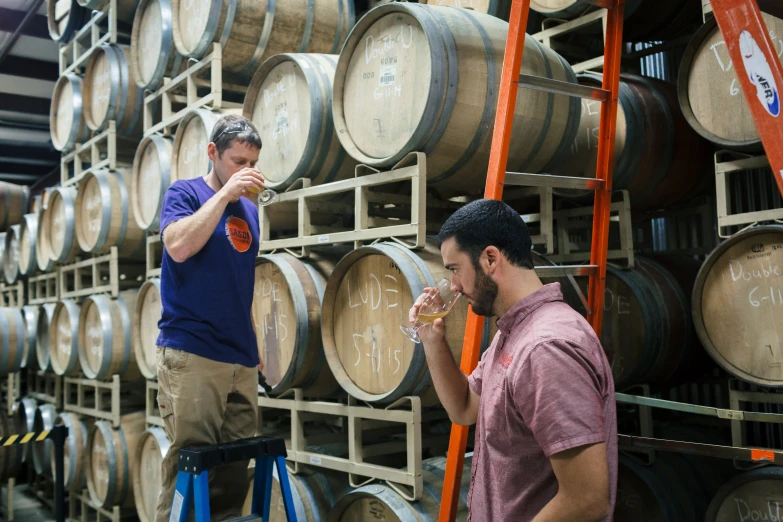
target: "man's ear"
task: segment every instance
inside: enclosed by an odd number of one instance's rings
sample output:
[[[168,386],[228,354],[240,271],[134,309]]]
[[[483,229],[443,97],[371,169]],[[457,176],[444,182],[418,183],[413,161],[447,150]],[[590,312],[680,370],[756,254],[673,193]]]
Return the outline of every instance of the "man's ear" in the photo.
[[[213,142],[210,142],[207,147],[207,151],[209,159],[213,162],[215,162],[218,158],[218,152],[216,146]]]
[[[489,246],[483,251],[483,256],[486,260],[488,274],[490,274],[497,268],[500,257],[500,252],[498,248],[494,246]]]

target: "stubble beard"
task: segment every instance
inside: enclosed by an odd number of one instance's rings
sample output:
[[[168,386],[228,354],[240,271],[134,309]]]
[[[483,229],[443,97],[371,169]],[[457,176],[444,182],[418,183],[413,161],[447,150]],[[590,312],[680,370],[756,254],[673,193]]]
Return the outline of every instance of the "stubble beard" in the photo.
[[[494,305],[499,292],[499,288],[496,282],[483,271],[480,266],[474,266],[476,273],[476,277],[472,307],[474,313],[480,316],[489,317],[494,316]]]

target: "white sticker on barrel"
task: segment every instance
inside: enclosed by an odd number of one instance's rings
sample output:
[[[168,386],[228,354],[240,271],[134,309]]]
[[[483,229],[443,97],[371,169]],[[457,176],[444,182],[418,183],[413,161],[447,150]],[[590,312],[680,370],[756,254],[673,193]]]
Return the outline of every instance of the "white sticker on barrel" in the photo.
[[[282,108],[276,112],[275,118],[276,122],[276,128],[279,133],[288,126],[288,113],[286,108]]]
[[[321,465],[322,461],[322,460],[320,457],[312,456],[310,458],[310,463],[316,465]]]
[[[390,86],[395,85],[396,71],[396,65],[380,65],[379,84],[381,86]]]
[[[319,244],[329,243],[329,235],[321,235],[323,236],[319,236],[317,241],[318,241]]]

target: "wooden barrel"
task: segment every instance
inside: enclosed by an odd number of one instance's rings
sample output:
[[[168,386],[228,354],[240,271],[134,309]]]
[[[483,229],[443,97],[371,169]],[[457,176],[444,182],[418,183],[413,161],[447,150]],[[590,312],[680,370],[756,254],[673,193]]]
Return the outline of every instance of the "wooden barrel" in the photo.
[[[50,343],[50,331],[52,327],[52,323],[54,312],[56,305],[51,303],[40,305],[39,313],[36,331],[36,356],[39,368],[43,371],[52,371]]]
[[[36,250],[36,264],[39,270],[43,272],[48,272],[52,270],[54,266],[54,260],[52,256],[50,241],[50,213],[48,201],[39,211],[38,216],[38,224],[36,232],[35,246]]]
[[[441,278],[450,278],[450,272],[444,268],[438,247],[429,242],[423,250],[414,252],[394,243],[381,243],[359,248],[344,256],[330,274],[323,297],[321,329],[323,346],[329,366],[338,382],[348,393],[361,400],[372,402],[392,402],[404,396],[419,395],[425,405],[437,402],[423,349],[403,334],[399,325],[408,324],[408,311],[425,287],[434,287]],[[468,304],[461,298],[446,318],[447,340],[456,360],[460,359]]]
[[[693,291],[692,308],[696,331],[703,345],[712,358],[728,372],[744,380],[765,386],[783,386],[783,324],[780,320],[783,313],[783,226],[758,226],[737,234],[720,244],[709,256],[701,268]]]
[[[17,476],[21,468],[23,456],[23,444],[0,447],[0,480],[6,480]],[[6,407],[0,410],[0,435],[4,438],[10,435],[19,434],[21,427],[17,425],[15,418],[9,416]]]
[[[651,466],[643,466],[631,458],[620,456],[618,471],[618,486],[614,516],[615,522],[703,522],[710,499],[717,489],[710,477],[715,459],[692,460],[690,455],[660,452],[655,454],[655,463]]]
[[[130,24],[133,20],[140,0],[116,0],[117,10],[116,16],[118,21]],[[79,5],[91,11],[102,11],[110,4],[110,0],[77,0]]]
[[[377,520],[407,522],[418,522],[424,520],[438,520],[445,470],[445,460],[442,456],[422,461],[422,478],[424,485],[421,500],[409,502],[390,486],[378,484],[372,484],[355,489],[339,499],[328,515],[328,521],[343,522]],[[468,513],[467,502],[471,479],[471,469],[472,457],[466,457],[458,499],[457,520],[467,520]]]
[[[704,366],[694,364],[701,352],[689,313],[690,307],[689,298],[698,269],[698,263],[686,258],[668,259],[660,258],[653,259],[636,257],[634,269],[628,270],[608,266],[604,300],[604,318],[601,342],[612,365],[613,376],[618,389],[632,384],[662,382],[676,380]]]
[[[686,34],[701,22],[701,11],[699,2],[684,2],[680,0],[627,0],[625,8],[625,21],[622,34],[630,41],[647,41],[651,39],[656,39],[668,40]],[[581,16],[596,9],[586,3],[579,0],[531,0],[531,9],[548,17],[564,20],[570,20]],[[600,33],[602,25],[597,24],[589,27],[590,32]]]
[[[29,276],[34,274],[38,268],[36,252],[37,248],[36,242],[38,225],[38,213],[24,214],[20,227],[19,250],[19,270],[21,275],[25,276]]]
[[[53,146],[58,150],[65,151],[73,149],[76,144],[85,142],[90,134],[84,119],[83,104],[83,78],[73,72],[60,76],[55,86],[50,111],[50,132]]]
[[[12,225],[5,234],[5,246],[1,257],[3,266],[3,273],[6,283],[11,284],[15,283],[20,275],[19,262],[19,251],[20,225]]]
[[[55,425],[63,424],[68,430],[64,448],[64,487],[68,490],[82,492],[86,484],[84,469],[86,460],[88,429],[87,424],[74,413],[60,412],[55,421]],[[50,464],[52,477],[55,473],[55,458],[54,451],[52,451]]]
[[[22,368],[38,368],[37,362],[36,351],[37,329],[39,313],[39,306],[29,305],[22,308],[23,323],[25,332],[23,346],[23,353],[21,365]]]
[[[705,522],[752,521],[778,521],[782,519],[783,507],[780,500],[783,496],[783,468],[776,466],[770,466],[742,473],[729,481],[721,488],[711,502],[704,518]]]
[[[51,477],[51,460],[53,456],[53,445],[52,440],[48,439],[41,442],[34,442],[32,449],[34,467],[36,474]],[[51,430],[57,417],[55,406],[47,403],[39,405],[36,411],[34,421],[34,431],[38,432],[46,430]]]
[[[698,30],[685,51],[678,80],[679,98],[683,114],[692,127],[705,138],[724,147],[742,150],[762,150],[757,129],[738,81],[737,76],[721,33],[714,19],[710,19]],[[761,13],[772,38],[776,51],[780,54],[783,47],[783,9],[779,4],[771,14]]]
[[[34,431],[34,424],[37,408],[37,404],[35,400],[30,398],[22,398],[15,404],[14,415],[16,419],[15,424],[20,428],[19,433],[26,433]],[[24,444],[22,448],[22,462],[28,462],[32,457],[32,444]]]
[[[272,394],[277,395],[291,388],[302,388],[307,396],[324,397],[340,389],[326,362],[321,337],[321,305],[327,280],[334,267],[334,262],[322,257],[300,260],[288,254],[272,254],[259,257],[256,269],[252,315],[258,340],[259,357],[264,361],[264,374],[269,385],[273,388]]]
[[[133,216],[139,228],[146,231],[153,231],[159,229],[159,218],[165,192],[175,179],[172,177],[171,162],[173,142],[171,138],[153,134],[143,139],[137,150],[133,164],[130,195]]]
[[[52,39],[62,44],[68,43],[76,32],[90,19],[91,13],[77,4],[76,0],[46,0],[47,8],[47,18],[49,34]]]
[[[129,47],[124,45],[105,44],[95,50],[87,63],[84,79],[83,104],[85,121],[89,128],[96,131],[106,129],[110,120],[116,121],[117,134],[127,137],[141,136],[143,122],[143,90],[137,85],[134,75],[128,66]]]
[[[117,299],[112,299],[105,295],[91,295],[82,304],[79,318],[78,337],[79,357],[81,370],[88,379],[105,380],[118,373],[125,380],[137,380],[140,374],[131,342],[133,318],[136,307],[138,291],[129,290],[120,293]]]
[[[658,208],[688,200],[704,190],[711,179],[707,174],[712,165],[710,145],[691,129],[678,108],[676,89],[671,84],[642,76],[623,74],[620,87],[615,146],[615,165],[613,177],[613,189],[628,189],[633,209],[638,210]],[[570,149],[550,171],[554,174],[577,177],[595,177],[601,102],[582,100],[582,114],[578,133]],[[580,84],[601,88],[601,75],[583,74],[578,77]],[[585,195],[585,191],[561,191],[557,194],[566,196]]]
[[[17,372],[21,369],[24,351],[24,340],[26,335],[22,310],[19,308],[4,307],[0,309],[0,375],[5,376],[10,373]]]
[[[170,174],[172,182],[181,179],[191,179],[205,176],[212,169],[212,164],[207,155],[207,146],[210,141],[211,134],[215,124],[222,117],[223,113],[210,111],[203,109],[195,109],[188,112],[179,123],[175,136],[171,158],[171,170]]]
[[[162,480],[161,471],[162,462],[170,448],[170,442],[164,430],[159,427],[150,427],[140,436],[136,453],[137,460],[133,472],[133,487],[136,511],[141,522],[153,522],[155,518],[155,513],[158,497],[160,493]]]
[[[480,13],[484,13],[508,21],[512,0],[420,0],[418,3],[430,5],[446,6],[457,7],[474,11]]]
[[[80,306],[72,299],[63,299],[57,303],[54,310],[49,334],[50,344],[51,363],[53,371],[58,375],[73,376],[77,375],[80,369],[79,358],[79,326]]]
[[[162,305],[160,295],[160,278],[150,278],[140,288],[136,302],[135,313],[133,317],[133,330],[132,340],[135,359],[142,375],[148,379],[157,379],[157,374],[156,354],[157,350],[157,339],[160,332],[158,326],[162,311]]]
[[[245,117],[253,121],[260,133],[263,145],[258,162],[262,169],[269,188],[279,191],[285,190],[299,178],[309,178],[316,185],[353,177],[356,163],[344,150],[334,130],[332,114],[332,85],[338,56],[311,54],[280,54],[265,61],[254,75],[245,98],[243,113]]]
[[[6,237],[7,233],[6,232],[2,232],[1,234],[0,232],[0,263],[2,263],[3,258],[5,254],[6,242]],[[1,271],[0,273],[0,282],[2,282],[1,280],[4,279],[4,275]],[[0,301],[1,304],[3,302],[1,301]]]
[[[392,3],[379,6],[365,15],[351,33],[340,55],[334,81],[333,117],[339,138],[348,153],[361,163],[377,167],[391,167],[412,151],[426,152],[428,183],[441,192],[454,193],[484,190],[489,154],[508,25],[500,19],[462,9],[406,3]],[[509,156],[509,169],[521,172],[540,172],[570,147],[578,127],[580,112],[578,99],[528,89],[519,89]],[[526,42],[522,73],[575,83],[576,79],[570,66],[558,54],[529,37]]]
[[[29,206],[29,213],[38,214],[43,205],[43,194],[37,194],[39,195],[33,196],[32,200]]]
[[[137,226],[129,196],[128,188],[131,180],[131,169],[119,169],[115,171],[95,171],[84,176],[80,182],[75,202],[76,211],[76,238],[81,249],[86,252],[97,253],[105,252],[113,246],[118,247],[118,255],[123,258],[144,258],[146,246],[146,237],[143,230]]]
[[[337,54],[354,24],[354,11],[353,2],[346,0],[308,0],[306,8],[304,3],[280,2],[269,0],[262,3],[252,0],[172,0],[174,42],[180,53],[199,60],[210,51],[213,42],[220,42],[223,47],[222,53],[224,70],[250,77],[264,60],[274,55],[288,52]]]
[[[346,474],[329,469],[309,467],[295,474],[288,474],[294,508],[298,522],[320,522],[326,520],[326,515],[332,508],[337,500],[346,494],[351,489]],[[287,522],[284,503],[279,483],[279,477],[276,466],[273,470],[269,522]],[[243,516],[251,515],[253,492],[252,486],[248,492],[242,511]],[[255,475],[255,468],[251,468],[251,476]]]
[[[100,507],[125,506],[132,506],[134,502],[133,484],[132,479],[137,460],[138,441],[145,428],[145,418],[144,411],[123,416],[119,429],[113,429],[111,423],[106,421],[97,421],[90,432],[88,442],[88,454],[86,470],[88,488],[91,500]]]
[[[76,221],[75,203],[77,194],[76,188],[70,187],[58,187],[53,191],[47,208],[43,215],[45,220],[39,222],[39,230],[38,241],[43,236],[47,236],[47,245],[41,249],[48,252],[50,259],[58,263],[65,263],[71,260],[79,251],[79,245],[75,235]],[[39,259],[39,268],[41,263]]]
[[[141,0],[133,20],[130,63],[131,69],[138,86],[145,90],[155,91],[162,85],[164,77],[174,77],[187,67],[187,61],[177,51],[173,42],[171,0]]]
[[[6,230],[12,225],[18,224],[22,221],[22,217],[27,211],[29,196],[29,191],[27,187],[6,182],[0,181],[0,231]]]

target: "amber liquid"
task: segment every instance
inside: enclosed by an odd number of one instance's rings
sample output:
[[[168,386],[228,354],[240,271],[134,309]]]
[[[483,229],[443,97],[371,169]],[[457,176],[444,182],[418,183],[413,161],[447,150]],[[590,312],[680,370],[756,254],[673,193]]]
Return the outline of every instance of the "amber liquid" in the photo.
[[[418,318],[419,321],[424,324],[429,324],[433,322],[437,319],[445,317],[450,311],[441,311],[443,312],[429,313],[419,313]]]

